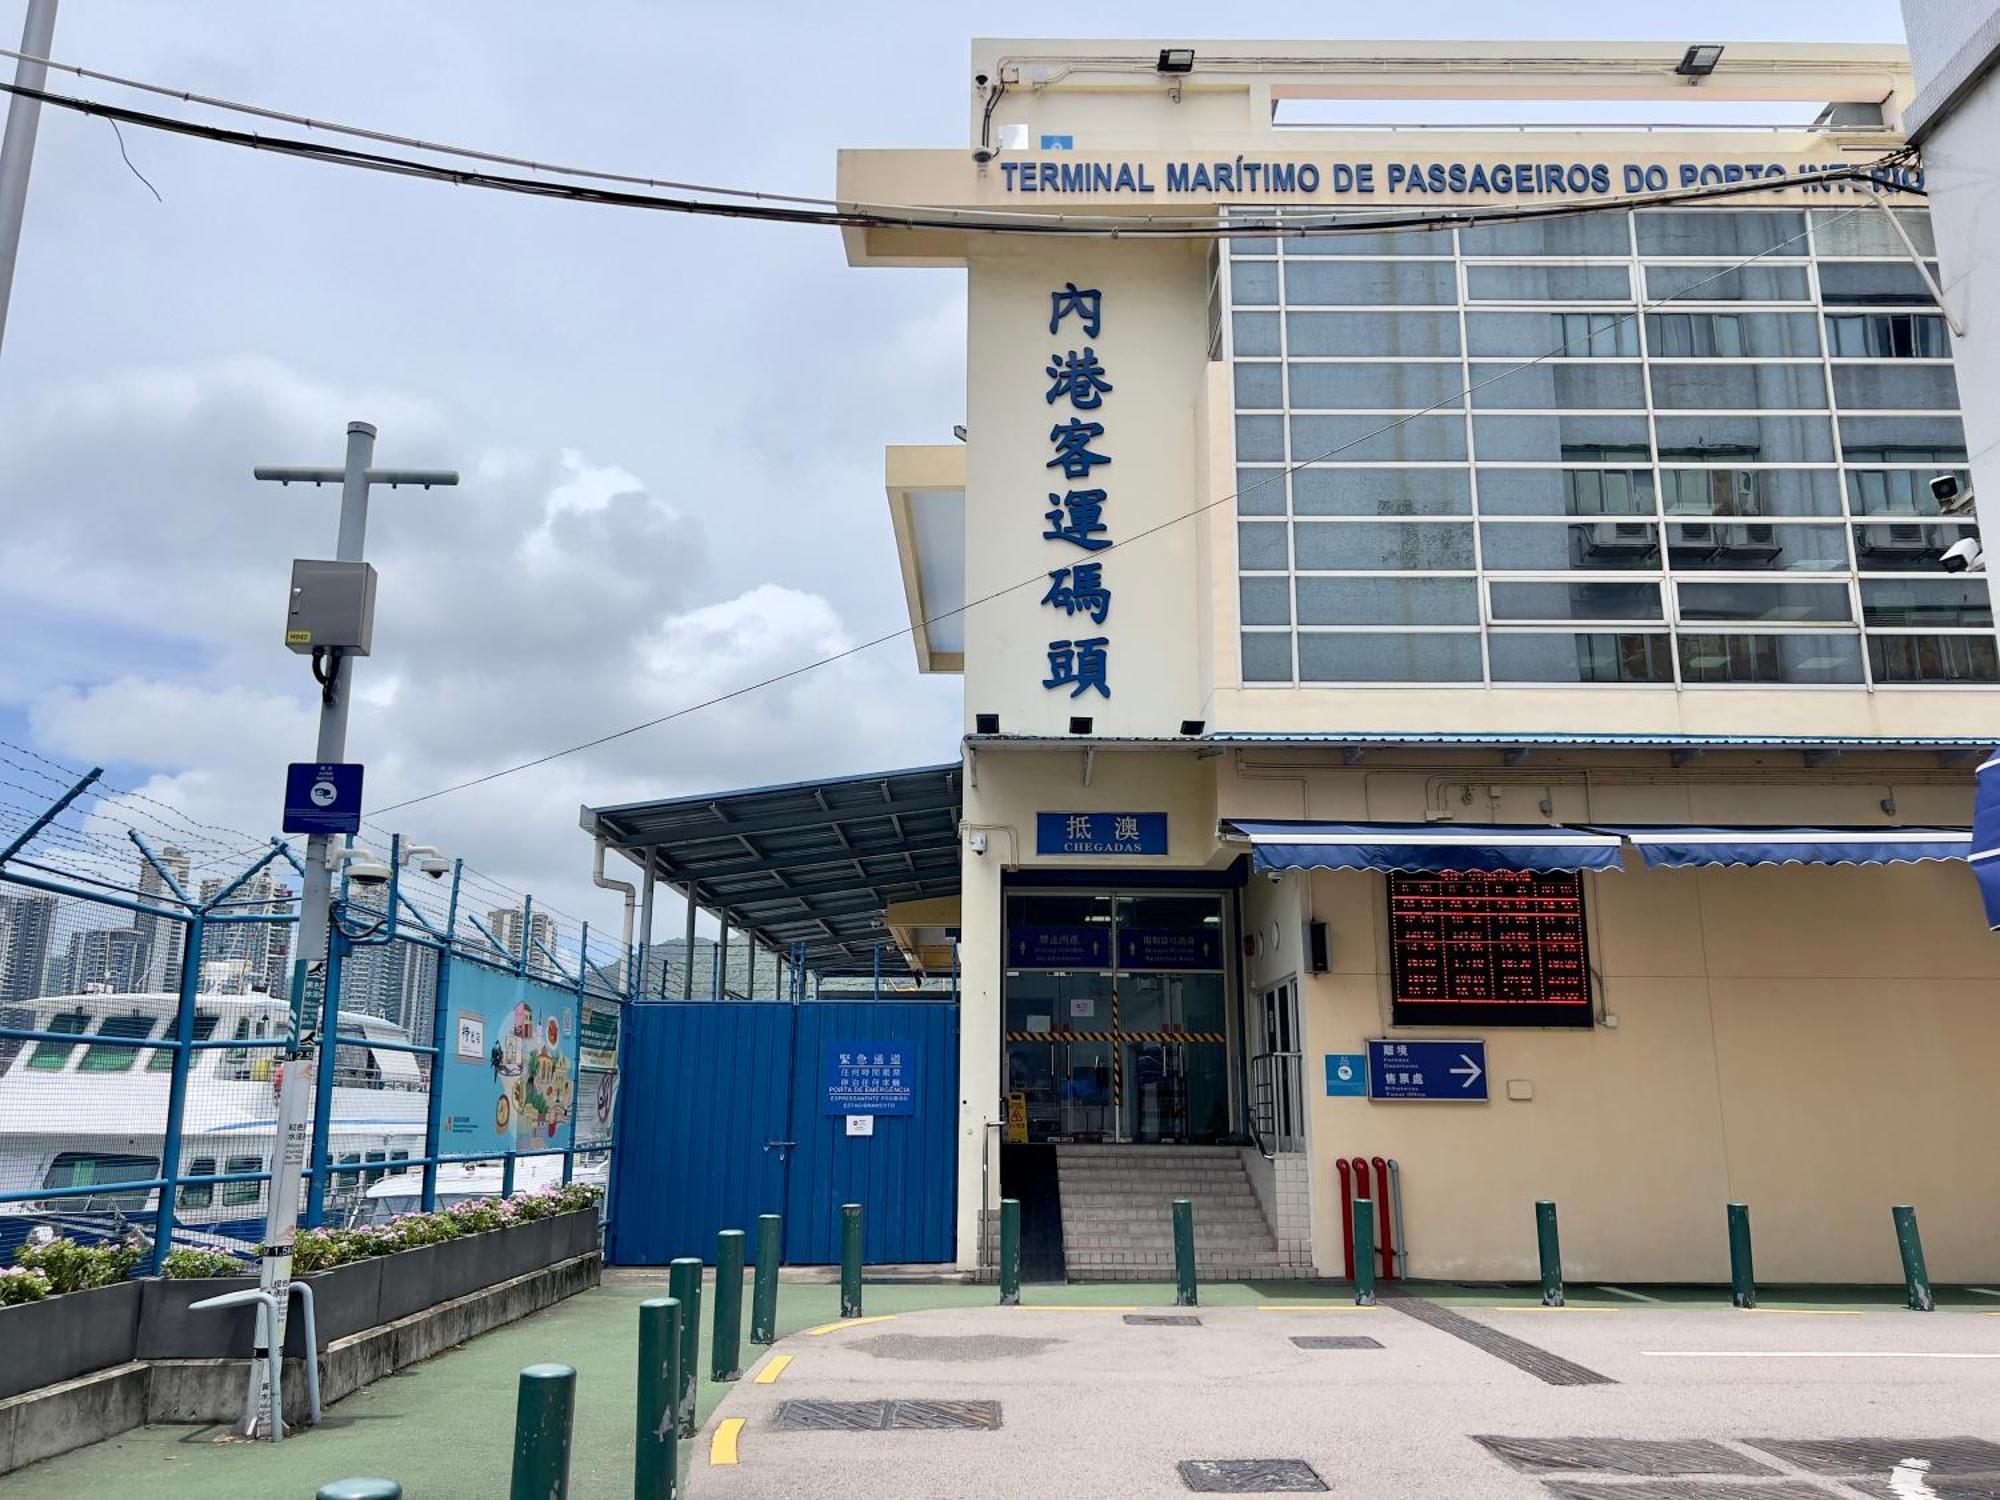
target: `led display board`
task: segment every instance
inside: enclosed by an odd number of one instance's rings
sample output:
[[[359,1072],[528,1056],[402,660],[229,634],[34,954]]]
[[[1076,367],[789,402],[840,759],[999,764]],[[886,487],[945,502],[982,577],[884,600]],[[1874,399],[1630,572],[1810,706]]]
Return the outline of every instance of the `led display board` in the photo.
[[[1389,873],[1392,1016],[1395,1025],[1588,1026],[1593,1022],[1581,875],[1574,872],[1397,872]]]

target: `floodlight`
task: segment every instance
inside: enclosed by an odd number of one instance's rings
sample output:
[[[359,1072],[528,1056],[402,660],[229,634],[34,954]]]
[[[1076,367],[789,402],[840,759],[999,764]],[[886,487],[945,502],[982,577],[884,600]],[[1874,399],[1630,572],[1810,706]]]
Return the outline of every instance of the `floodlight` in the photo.
[[[1674,69],[1676,74],[1693,78],[1706,77],[1714,72],[1725,48],[1720,44],[1695,44],[1688,47]]]
[[[1160,50],[1156,67],[1156,71],[1163,74],[1187,74],[1192,72],[1195,59],[1194,49],[1185,47],[1168,47]]]

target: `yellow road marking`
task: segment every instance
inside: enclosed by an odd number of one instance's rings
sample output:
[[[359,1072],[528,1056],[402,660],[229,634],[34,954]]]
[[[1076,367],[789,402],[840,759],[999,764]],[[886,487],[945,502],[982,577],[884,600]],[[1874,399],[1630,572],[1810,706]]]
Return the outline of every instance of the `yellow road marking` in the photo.
[[[1032,1305],[1022,1304],[1020,1310],[1050,1312],[1103,1313],[1135,1313],[1144,1310],[1137,1305],[1080,1305],[1040,1304]]]
[[[753,1378],[753,1383],[768,1385],[775,1382],[794,1358],[788,1354],[779,1354],[773,1356]]]
[[[713,1435],[709,1459],[711,1466],[732,1466],[738,1464],[738,1441],[740,1433],[745,1424],[745,1419],[738,1417],[724,1420],[718,1427]]]
[[[893,1320],[896,1315],[878,1315],[837,1321],[806,1330],[806,1336],[821,1336],[848,1328]]]

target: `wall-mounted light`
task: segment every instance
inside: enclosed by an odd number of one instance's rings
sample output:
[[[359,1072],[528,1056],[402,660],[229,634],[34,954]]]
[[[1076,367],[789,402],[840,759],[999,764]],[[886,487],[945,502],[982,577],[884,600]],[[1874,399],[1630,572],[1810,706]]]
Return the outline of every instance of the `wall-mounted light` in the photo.
[[[1195,61],[1195,49],[1184,47],[1169,47],[1160,49],[1155,71],[1164,74],[1188,74],[1192,72]]]
[[[1183,719],[1180,724],[1179,733],[1186,737],[1199,737],[1205,731],[1205,721],[1200,719]]]
[[[975,732],[984,735],[993,735],[1000,733],[1000,715],[992,712],[980,712],[975,714]]]
[[[1723,45],[1711,44],[1695,44],[1688,47],[1674,69],[1677,75],[1688,77],[1691,81],[1708,76],[1714,72],[1724,49]]]
[[[961,442],[967,442],[967,428],[965,424],[953,424],[951,431],[954,438]]]
[[[1094,720],[1091,716],[1072,716],[1069,720],[1069,732],[1074,735],[1088,735],[1093,732]]]

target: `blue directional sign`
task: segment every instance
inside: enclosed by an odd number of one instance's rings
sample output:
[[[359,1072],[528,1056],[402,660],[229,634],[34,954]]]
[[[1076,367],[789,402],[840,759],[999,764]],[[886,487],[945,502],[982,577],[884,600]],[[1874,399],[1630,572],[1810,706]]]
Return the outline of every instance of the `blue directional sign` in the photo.
[[[357,834],[361,828],[363,766],[357,763],[292,763],[288,768],[282,827],[284,833],[327,834]]]
[[[1367,1043],[1367,1095],[1373,1101],[1426,1101],[1485,1102],[1488,1098],[1485,1042],[1476,1040],[1452,1041],[1370,1039]]]
[[[1330,1097],[1348,1096],[1361,1097],[1366,1093],[1366,1057],[1361,1054],[1325,1054],[1325,1092]]]

